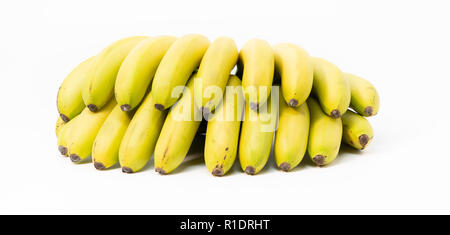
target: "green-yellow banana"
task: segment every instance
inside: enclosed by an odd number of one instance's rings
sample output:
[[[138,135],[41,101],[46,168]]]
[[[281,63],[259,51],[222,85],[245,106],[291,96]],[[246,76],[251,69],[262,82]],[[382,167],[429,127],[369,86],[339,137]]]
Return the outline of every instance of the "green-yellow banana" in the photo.
[[[344,75],[348,80],[350,84],[351,90],[351,107],[360,114],[367,117],[376,115],[378,112],[380,104],[380,99],[377,91],[373,85],[368,81],[358,76],[353,75],[348,73],[344,73]]]
[[[224,89],[230,76],[229,75],[237,62],[238,56],[238,49],[233,39],[226,37],[219,37],[208,48],[200,64],[196,78],[196,82],[194,88],[194,99],[197,106],[202,108],[205,114],[206,113],[212,112],[222,99],[224,93]]]
[[[125,58],[134,47],[140,42],[149,37],[141,36],[134,36],[117,41],[104,49],[98,54],[92,62],[92,64],[86,75],[86,79],[82,87],[82,96],[85,104],[93,113],[103,108],[114,95],[114,88],[117,74],[122,63]]]
[[[256,39],[252,39],[245,44],[239,53],[240,67],[243,67],[242,76],[242,85],[244,89],[245,100],[249,105],[251,109],[255,110],[260,106],[265,103],[269,96],[270,95],[274,72],[274,55],[272,47],[264,40]]]
[[[178,100],[180,94],[172,94],[175,92],[174,88],[180,86],[184,86],[193,72],[199,65],[210,43],[206,37],[196,34],[192,34],[181,37],[173,43],[164,56],[156,72],[152,86],[152,91],[155,101],[155,108],[161,111],[170,107]]]
[[[335,160],[338,154],[340,147],[342,136],[342,131],[343,131],[341,118],[333,118],[324,113],[319,103],[315,99],[310,97],[307,101],[308,106],[310,111],[310,131],[308,145],[308,152],[310,157],[314,163],[320,166],[323,166],[328,164]]]
[[[193,75],[189,81],[187,86],[181,98],[170,111],[165,121],[156,145],[154,154],[155,166],[155,171],[161,174],[165,174],[169,173],[178,167],[183,161],[187,154],[201,122],[201,111],[195,106],[193,93],[194,79],[195,75]]]
[[[57,106],[60,116],[64,122],[67,122],[82,112],[85,107],[82,96],[82,88],[88,71],[95,57],[91,57],[80,64],[65,78],[58,91],[57,100]]]
[[[123,62],[118,72],[115,87],[115,96],[118,103],[123,111],[128,111],[136,108],[143,99],[149,86],[162,59],[166,52],[176,39],[175,37],[169,36],[160,36],[143,40],[133,48]]]
[[[314,72],[313,91],[316,95],[324,112],[329,116],[334,118],[338,118],[342,116],[347,110],[350,104],[351,95],[349,82],[344,76],[340,69],[330,62],[320,58],[313,58]]]
[[[161,111],[154,108],[155,102],[151,92],[149,93],[137,110],[120,144],[119,157],[120,164],[124,173],[132,173],[140,171],[149,161],[152,155],[167,113],[167,110]]]
[[[284,99],[285,99],[287,104],[292,107],[296,107],[304,103],[309,96],[313,85],[313,66],[310,57],[306,51],[297,45],[289,43],[281,43],[274,46],[275,67],[281,78],[281,87]]]
[[[119,148],[123,137],[126,131],[131,119],[132,113],[122,112],[120,105],[116,105],[115,107],[108,116],[102,125],[95,139],[92,149],[92,157],[95,169],[102,170],[109,168],[113,166],[118,162],[119,156]]]
[[[82,161],[91,156],[93,144],[99,130],[106,119],[110,113],[116,105],[115,99],[111,99],[106,106],[97,112],[92,112],[86,107],[79,116],[78,115],[75,123],[70,129],[70,136],[68,140],[68,150],[70,158],[72,162],[78,162]]]
[[[367,119],[352,111],[348,110],[342,117],[343,131],[343,141],[349,145],[357,149],[362,150],[367,147],[370,143],[373,137],[373,131],[372,127]]]
[[[284,98],[280,96],[279,103],[279,119],[278,128],[275,135],[274,155],[277,166],[284,171],[289,171],[296,167],[302,160],[305,154],[308,143],[309,130],[310,124],[310,115],[308,107],[306,103],[304,103],[297,107],[289,107],[286,103]]]
[[[222,176],[228,172],[233,165],[236,157],[239,139],[240,128],[244,105],[244,99],[241,87],[241,82],[237,76],[230,76],[227,85],[227,90],[224,96],[223,101],[217,108],[215,113],[208,122],[204,150],[204,157],[207,168],[214,176]]]
[[[263,112],[262,110],[256,111],[250,108],[247,102],[245,106],[245,111],[244,120],[242,124],[242,128],[239,145],[239,158],[242,170],[249,175],[254,175],[261,171],[267,163],[270,153],[276,126],[277,112],[277,103],[272,103],[270,96],[265,104],[267,107],[267,112]],[[272,97],[275,92],[272,92]]]

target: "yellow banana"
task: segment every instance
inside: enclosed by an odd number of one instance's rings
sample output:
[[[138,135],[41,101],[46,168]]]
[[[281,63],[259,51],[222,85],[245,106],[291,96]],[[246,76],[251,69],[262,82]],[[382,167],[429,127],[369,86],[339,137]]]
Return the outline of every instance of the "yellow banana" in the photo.
[[[373,137],[373,131],[372,127],[367,119],[357,114],[350,110],[342,116],[343,132],[343,141],[349,145],[357,149],[362,150],[368,146],[371,141]]]
[[[155,102],[151,92],[149,93],[137,110],[132,120],[131,121],[120,145],[119,156],[120,164],[124,173],[132,173],[140,171],[149,161],[154,151],[156,143],[166,116],[167,111],[160,111],[154,108]]]
[[[75,125],[77,118],[81,115],[77,115],[79,116],[76,116],[59,128],[59,130],[57,134],[57,143],[59,152],[64,156],[69,156],[68,153],[68,143],[71,137],[71,127]]]
[[[239,158],[242,170],[249,175],[254,175],[261,171],[266,164],[269,157],[276,127],[277,111],[277,103],[269,97],[265,105],[261,106],[260,110],[255,111],[250,108],[247,102],[245,106],[245,112],[240,139],[239,148]],[[280,95],[272,91],[271,97]],[[267,112],[263,112],[261,108],[267,106]]]
[[[179,96],[173,94],[175,86],[184,86],[193,72],[199,65],[210,43],[206,37],[196,34],[191,34],[182,37],[173,43],[164,56],[156,72],[152,86],[152,91],[155,102],[155,108],[161,111],[170,107],[178,100]]]
[[[155,147],[154,159],[155,161],[155,171],[161,174],[165,174],[169,173],[178,167],[182,162],[186,156],[201,122],[201,111],[195,106],[193,93],[194,79],[195,75],[193,75],[189,81],[187,86],[181,98],[170,111],[166,119]]]
[[[69,156],[72,162],[79,162],[91,156],[93,143],[97,134],[105,120],[116,105],[115,99],[111,99],[107,105],[102,109],[96,113],[92,112],[87,108],[78,116],[76,121],[70,130],[70,137],[68,141],[68,148]]]
[[[118,161],[119,149],[122,139],[129,124],[131,119],[131,113],[127,113],[122,111],[120,105],[116,105],[115,107],[108,116],[102,125],[95,139],[92,149],[92,155],[94,167],[99,170],[103,170],[111,167],[115,165]]]
[[[226,37],[219,37],[208,48],[200,64],[196,78],[194,89],[194,99],[198,107],[202,108],[204,113],[210,113],[217,107],[222,99],[224,93],[224,89],[230,76],[229,75],[237,62],[238,56],[238,49],[233,39]],[[214,96],[214,95],[220,94],[219,98]],[[220,88],[220,92],[216,89]]]
[[[282,80],[281,85],[283,96],[289,106],[296,107],[304,103],[309,96],[313,85],[313,68],[311,60],[307,52],[303,49],[294,44],[288,43],[281,43],[274,46],[275,68],[280,75]]]
[[[251,109],[255,110],[264,103],[270,95],[274,72],[274,57],[273,50],[269,44],[266,41],[258,39],[252,39],[244,45],[239,54],[239,58],[240,62],[243,67],[242,78],[242,85],[244,89],[245,100]]]
[[[320,166],[323,166],[328,164],[335,160],[338,154],[340,147],[342,136],[342,123],[341,118],[333,118],[324,113],[319,103],[313,98],[309,98],[307,102],[310,112],[310,131],[308,145],[308,152],[310,157],[314,163]]]
[[[313,58],[314,72],[313,91],[316,95],[324,112],[329,116],[334,118],[338,118],[342,116],[347,110],[350,104],[351,95],[349,82],[344,76],[342,72],[333,64],[323,59],[319,58]]]
[[[85,107],[81,93],[82,87],[85,81],[86,75],[95,57],[91,57],[80,64],[65,78],[63,82],[58,91],[57,100],[57,105],[60,116],[64,122],[67,122],[77,115],[82,112]]]
[[[380,99],[376,89],[370,82],[362,78],[348,73],[344,73],[344,75],[348,80],[350,84],[351,90],[351,107],[360,114],[367,117],[376,115],[378,112],[380,104]]]
[[[112,97],[114,93],[114,88],[117,74],[122,63],[125,58],[134,47],[140,42],[149,37],[139,36],[127,38],[117,41],[104,49],[96,56],[91,66],[86,75],[86,79],[82,87],[82,95],[85,105],[93,112],[100,110]]]
[[[277,166],[282,170],[287,172],[296,167],[302,160],[305,154],[308,143],[310,120],[310,115],[308,107],[306,103],[304,103],[297,107],[289,107],[280,95],[279,104],[279,121],[278,128],[275,135],[274,155]]]
[[[118,103],[123,111],[128,111],[136,108],[144,97],[147,90],[163,57],[168,49],[177,38],[170,36],[160,36],[158,37],[150,38],[143,40],[133,48],[123,62],[118,72],[115,87],[115,96]]]
[[[64,122],[60,116],[59,116],[56,123],[55,130],[56,136],[58,137],[60,132],[62,128],[66,123]]]
[[[227,90],[222,102],[216,110],[215,114],[208,120],[205,144],[204,149],[204,159],[209,172],[216,176],[222,176],[227,173],[235,161],[239,139],[241,121],[244,105],[244,99],[241,87],[241,82],[237,76],[230,76],[227,85]]]

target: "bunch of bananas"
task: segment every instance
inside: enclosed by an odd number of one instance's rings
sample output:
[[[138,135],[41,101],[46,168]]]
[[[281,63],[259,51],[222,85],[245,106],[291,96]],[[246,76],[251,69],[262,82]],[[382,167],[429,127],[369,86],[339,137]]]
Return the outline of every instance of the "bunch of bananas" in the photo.
[[[59,151],[76,163],[91,159],[95,168],[99,170],[108,169],[119,163],[124,174],[141,171],[154,154],[155,171],[164,174],[170,173],[182,163],[199,131],[200,124],[206,120],[206,138],[204,142],[204,159],[208,170],[215,176],[222,176],[229,171],[238,155],[242,171],[253,176],[261,171],[267,163],[273,143],[275,163],[282,171],[290,171],[300,163],[307,152],[313,162],[320,166],[328,165],[336,159],[342,142],[360,150],[368,146],[373,137],[372,127],[365,118],[377,114],[379,107],[379,96],[373,85],[360,77],[340,71],[338,67],[321,58],[310,57],[305,50],[292,43],[282,43],[271,47],[265,40],[254,39],[247,42],[239,52],[232,38],[220,37],[212,42],[202,35],[192,34],[178,38],[167,36],[148,37],[138,36],[126,38],[113,43],[94,56],[81,63],[65,78],[58,92],[57,105],[59,116],[56,125],[57,142]],[[238,66],[235,74],[231,75],[235,66]]]

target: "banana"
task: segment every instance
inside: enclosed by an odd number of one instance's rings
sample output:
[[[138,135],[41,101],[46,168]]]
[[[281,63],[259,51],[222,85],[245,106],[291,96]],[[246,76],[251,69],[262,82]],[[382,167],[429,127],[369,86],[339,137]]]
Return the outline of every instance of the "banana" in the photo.
[[[81,93],[82,87],[84,83],[87,73],[95,57],[91,57],[80,64],[65,78],[58,91],[57,100],[57,106],[60,116],[64,122],[67,122],[77,115],[82,112],[85,107]]]
[[[60,132],[62,128],[62,127],[67,123],[63,121],[63,119],[59,116],[56,123],[55,128],[55,132],[57,137],[58,137]]]
[[[201,122],[201,112],[195,105],[193,91],[195,73],[189,81],[187,86],[181,98],[170,111],[166,119],[156,144],[154,155],[155,165],[155,171],[161,174],[168,174],[179,166],[185,158],[187,154]]]
[[[270,94],[274,73],[274,57],[273,50],[269,44],[266,41],[258,39],[252,39],[245,44],[239,53],[240,67],[243,67],[242,76],[242,85],[244,89],[245,99],[246,103],[249,103],[249,107],[256,111],[258,107],[265,103]]]
[[[333,118],[324,113],[319,103],[313,98],[309,98],[307,102],[310,112],[310,130],[308,146],[308,152],[310,157],[314,163],[320,166],[323,166],[328,164],[335,160],[338,154],[340,147],[342,136],[342,123],[341,118]]]
[[[276,128],[277,110],[277,103],[269,97],[265,105],[261,106],[259,111],[254,111],[247,102],[245,106],[245,112],[239,144],[239,158],[242,170],[249,175],[254,175],[261,171],[267,163],[271,150],[274,134]],[[278,99],[279,94],[272,91],[271,97],[276,95]],[[260,109],[266,107],[267,105],[267,113]]]
[[[362,150],[368,146],[371,141],[373,137],[373,131],[372,127],[367,119],[350,110],[342,116],[343,134],[343,141],[349,145],[357,149]]]
[[[274,155],[277,166],[282,170],[287,172],[296,167],[302,160],[305,154],[308,143],[310,120],[310,115],[308,107],[306,103],[304,103],[297,107],[289,107],[280,95],[279,104],[279,121],[278,128],[275,135]]]
[[[234,163],[236,157],[240,130],[241,121],[244,105],[244,100],[241,86],[241,82],[237,76],[230,76],[227,85],[227,89],[223,101],[217,108],[215,113],[208,122],[204,150],[204,157],[207,168],[214,176],[222,176],[227,173]]]
[[[91,111],[86,107],[78,117],[76,121],[70,130],[70,137],[67,144],[69,155],[72,162],[79,162],[91,156],[93,143],[97,135],[97,134],[105,120],[116,105],[115,99],[111,99],[107,105],[101,110],[95,113]]]
[[[94,167],[99,170],[103,170],[111,167],[115,165],[118,161],[119,149],[122,139],[129,124],[131,119],[132,113],[122,112],[120,105],[116,105],[115,107],[108,116],[102,125],[95,139],[92,149],[92,155]]]
[[[204,113],[210,113],[217,107],[222,99],[224,93],[224,89],[230,76],[229,75],[237,62],[238,56],[238,49],[233,39],[226,37],[219,37],[208,48],[200,64],[196,78],[194,89],[194,97],[197,107],[202,108]],[[219,94],[221,96],[214,97]],[[216,88],[220,88],[220,91]]]
[[[68,143],[71,137],[71,127],[75,125],[77,118],[81,115],[78,115],[71,119],[71,120],[60,127],[57,133],[57,143],[59,152],[64,156],[69,156],[68,153]]]
[[[160,111],[154,108],[155,102],[151,92],[149,93],[137,110],[124,136],[120,145],[119,156],[119,160],[123,173],[132,173],[140,171],[149,161],[154,151],[156,143],[165,119],[167,111]]]
[[[344,76],[342,72],[333,64],[323,59],[319,58],[313,58],[314,72],[313,91],[317,97],[324,112],[329,116],[334,118],[338,118],[342,116],[347,110],[350,104],[351,95],[349,82]]]
[[[160,36],[158,37],[150,38],[142,40],[137,46],[133,48],[123,62],[118,72],[115,87],[115,96],[118,103],[123,111],[128,111],[137,107],[144,97],[147,90],[164,55],[176,39],[175,37],[169,36]]]
[[[307,52],[303,49],[294,44],[288,43],[281,43],[274,46],[275,67],[281,78],[281,87],[284,99],[285,99],[287,104],[292,107],[296,107],[304,103],[309,96],[312,89],[313,81],[313,68],[311,60]]]
[[[152,86],[152,91],[155,102],[155,108],[161,111],[170,107],[178,100],[179,96],[175,96],[173,93],[176,86],[184,86],[193,72],[199,65],[210,43],[206,37],[196,34],[191,34],[182,37],[173,43],[164,56],[156,72]]]
[[[344,75],[348,80],[350,84],[351,90],[351,107],[360,114],[367,117],[376,115],[378,112],[380,104],[380,99],[377,91],[373,85],[368,81],[360,77],[348,73],[344,73]]]
[[[134,47],[140,42],[149,37],[139,36],[131,37],[120,40],[103,49],[95,58],[91,66],[86,75],[86,79],[82,87],[82,97],[86,106],[93,112],[100,110],[112,97],[114,93],[114,88],[117,74],[122,63],[125,58]]]

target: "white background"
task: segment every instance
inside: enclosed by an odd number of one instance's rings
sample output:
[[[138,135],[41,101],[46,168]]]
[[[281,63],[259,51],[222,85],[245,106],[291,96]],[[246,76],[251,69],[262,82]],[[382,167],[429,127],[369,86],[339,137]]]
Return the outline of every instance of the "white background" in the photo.
[[[450,213],[450,182],[449,125],[450,112],[449,101],[450,7],[448,1],[260,1],[192,1],[10,1],[0,2],[0,98],[1,102],[0,129],[0,213],[77,213],[104,213],[259,214],[352,213],[365,214]],[[343,70],[365,77],[375,85],[380,93],[382,106],[379,115],[370,119],[376,134],[371,146],[361,153],[345,148],[336,162],[325,168],[314,167],[307,161],[291,173],[276,171],[272,157],[263,172],[256,176],[248,176],[240,172],[238,163],[228,176],[220,178],[210,176],[201,159],[184,164],[173,175],[161,176],[154,172],[152,163],[144,172],[132,175],[122,174],[120,170],[98,171],[90,164],[75,165],[58,154],[54,129],[56,117],[56,94],[61,81],[81,61],[97,53],[111,42],[132,35],[170,35],[181,36],[188,33],[201,33],[213,39],[221,35],[233,37],[240,48],[250,38],[262,38],[273,44],[280,42],[293,42],[303,47],[312,55],[327,58]]]

